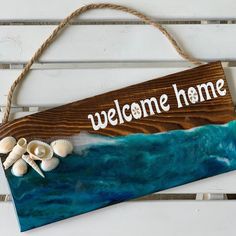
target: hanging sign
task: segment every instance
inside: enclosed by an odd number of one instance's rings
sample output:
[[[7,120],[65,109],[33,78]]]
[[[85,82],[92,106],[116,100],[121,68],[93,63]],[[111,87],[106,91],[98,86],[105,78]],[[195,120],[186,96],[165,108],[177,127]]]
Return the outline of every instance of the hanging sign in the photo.
[[[236,169],[236,124],[233,104],[222,67],[220,62],[214,62],[195,68],[100,95],[58,107],[9,122],[0,126],[0,149],[7,146],[9,154],[4,155],[2,159],[21,227],[23,231],[120,202],[149,194],[158,191],[221,173]]]

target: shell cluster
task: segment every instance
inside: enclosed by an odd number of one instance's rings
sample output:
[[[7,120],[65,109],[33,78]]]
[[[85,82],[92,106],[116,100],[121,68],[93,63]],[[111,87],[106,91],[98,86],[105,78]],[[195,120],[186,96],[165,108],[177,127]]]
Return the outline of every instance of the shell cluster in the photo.
[[[48,172],[53,170],[57,168],[60,162],[59,158],[64,158],[73,152],[73,146],[71,142],[67,140],[63,139],[55,140],[50,144],[38,140],[34,140],[28,143],[25,138],[21,138],[17,141],[14,137],[5,137],[0,142],[0,154],[8,154],[7,158],[3,164],[5,170],[11,167],[11,171],[14,176],[19,177],[24,176],[28,171],[29,167],[33,168],[40,176],[44,178],[45,176],[43,172]],[[41,162],[40,166],[37,162]]]

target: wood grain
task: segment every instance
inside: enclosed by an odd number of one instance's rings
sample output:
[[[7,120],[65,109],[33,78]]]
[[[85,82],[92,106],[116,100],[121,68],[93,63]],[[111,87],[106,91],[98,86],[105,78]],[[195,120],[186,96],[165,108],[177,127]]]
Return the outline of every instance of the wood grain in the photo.
[[[133,133],[152,133],[161,132],[178,129],[187,129],[198,126],[208,124],[222,124],[235,119],[234,109],[232,101],[225,77],[223,69],[220,62],[214,62],[189,70],[170,75],[107,93],[71,103],[59,107],[18,119],[3,125],[0,128],[0,138],[10,135],[16,138],[24,137],[29,140],[34,139],[48,139],[65,136],[70,136],[78,134],[82,131],[110,136],[125,135]],[[105,129],[93,130],[90,120],[88,118],[88,114],[97,112],[106,111],[114,107],[114,100],[118,99],[121,106],[128,103],[137,102],[143,99],[159,96],[164,93],[169,97],[168,101],[171,107],[170,111],[157,114],[122,124],[119,124],[115,126],[109,125]],[[172,84],[177,84],[178,88],[186,90],[190,87],[199,84],[205,83],[210,81],[214,83],[220,79],[224,79],[225,83],[224,87],[227,92],[225,96],[220,96],[214,99],[205,101],[201,103],[192,104],[181,108],[177,108],[177,104],[173,92]]]

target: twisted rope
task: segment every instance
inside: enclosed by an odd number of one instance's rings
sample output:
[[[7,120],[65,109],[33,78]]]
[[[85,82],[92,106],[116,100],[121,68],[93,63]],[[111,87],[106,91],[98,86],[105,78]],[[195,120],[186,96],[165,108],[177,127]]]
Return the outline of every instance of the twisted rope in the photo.
[[[6,106],[2,123],[8,122],[10,113],[13,95],[15,90],[17,86],[26,76],[34,62],[38,60],[43,53],[65,28],[65,27],[69,25],[73,18],[77,17],[88,11],[95,9],[112,9],[129,13],[141,19],[145,23],[149,24],[160,30],[165,36],[169,41],[181,57],[190,62],[197,65],[201,64],[201,62],[193,58],[187,54],[183,51],[175,40],[166,29],[161,26],[161,25],[145,15],[140,12],[125,6],[107,3],[100,3],[98,4],[89,4],[77,9],[73,12],[67,17],[63,20],[61,22],[55,29],[52,33],[35,53],[28,63],[26,64],[21,73],[12,85],[8,93]]]

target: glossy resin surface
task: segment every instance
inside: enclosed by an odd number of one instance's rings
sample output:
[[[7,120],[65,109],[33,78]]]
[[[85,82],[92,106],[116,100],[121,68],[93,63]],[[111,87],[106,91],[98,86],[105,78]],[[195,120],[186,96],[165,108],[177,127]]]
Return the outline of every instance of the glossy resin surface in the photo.
[[[97,136],[86,134],[82,137],[71,137],[75,147],[74,153],[61,160],[59,167],[53,171],[45,174],[46,178],[44,179],[31,169],[28,174],[21,178],[14,177],[9,170],[5,172],[9,182],[19,219],[21,230],[24,231],[73,216],[77,215],[120,202],[179,185],[236,169],[236,120],[223,125],[208,125],[188,130],[178,130],[156,134],[134,134],[126,136],[112,137]]]

